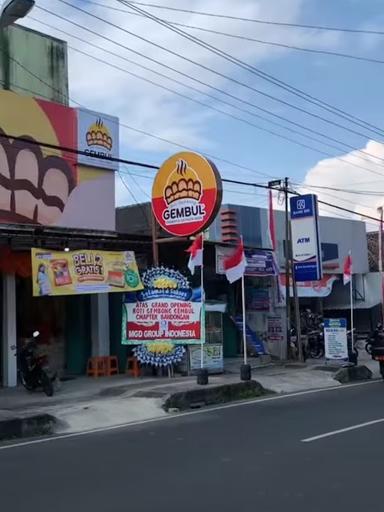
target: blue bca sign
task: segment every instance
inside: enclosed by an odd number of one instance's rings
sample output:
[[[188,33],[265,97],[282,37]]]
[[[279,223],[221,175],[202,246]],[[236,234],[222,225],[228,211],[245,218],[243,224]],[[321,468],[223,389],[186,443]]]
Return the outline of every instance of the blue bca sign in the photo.
[[[314,281],[322,279],[321,248],[318,221],[318,213],[317,196],[312,194],[293,197],[290,200],[290,209],[293,257],[293,268],[296,281],[301,282]]]

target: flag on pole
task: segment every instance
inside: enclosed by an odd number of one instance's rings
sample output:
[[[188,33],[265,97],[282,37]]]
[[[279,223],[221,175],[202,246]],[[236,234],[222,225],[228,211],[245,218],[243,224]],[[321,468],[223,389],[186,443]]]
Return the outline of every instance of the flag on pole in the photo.
[[[245,271],[246,265],[246,261],[243,244],[241,240],[239,240],[238,244],[233,254],[227,257],[224,261],[224,266],[225,274],[229,282],[232,283],[243,277]]]
[[[270,243],[272,250],[272,258],[274,271],[277,277],[279,276],[280,270],[279,265],[277,261],[276,254],[277,243],[276,242],[275,221],[273,205],[273,201],[272,190],[269,190],[269,194],[268,217],[268,235]],[[280,303],[280,296],[278,299]]]
[[[348,256],[345,258],[343,268],[343,284],[345,285],[349,283],[350,283],[352,276],[352,259],[351,252],[349,252]]]
[[[191,273],[194,274],[196,266],[202,266],[203,260],[203,234],[199,234],[195,239],[191,245],[186,251],[189,252],[190,256],[188,263],[188,267]]]

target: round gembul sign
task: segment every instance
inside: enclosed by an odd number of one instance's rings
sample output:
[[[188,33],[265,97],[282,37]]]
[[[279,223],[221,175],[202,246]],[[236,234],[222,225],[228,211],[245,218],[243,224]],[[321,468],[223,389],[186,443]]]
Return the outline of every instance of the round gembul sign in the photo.
[[[222,184],[219,172],[213,162],[194,152],[180,152],[166,160],[159,170],[154,181],[152,191],[152,209],[159,225],[170,234],[181,237],[193,235],[202,231],[210,225],[216,216],[220,207],[222,198]]]

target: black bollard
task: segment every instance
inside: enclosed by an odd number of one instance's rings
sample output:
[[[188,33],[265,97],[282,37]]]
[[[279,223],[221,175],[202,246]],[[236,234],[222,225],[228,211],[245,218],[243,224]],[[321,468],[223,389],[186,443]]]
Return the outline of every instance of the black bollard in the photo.
[[[208,383],[208,370],[204,368],[200,368],[197,372],[197,384],[200,385],[207,385]]]
[[[251,366],[248,364],[242,364],[240,368],[240,379],[243,381],[247,381],[251,380]]]

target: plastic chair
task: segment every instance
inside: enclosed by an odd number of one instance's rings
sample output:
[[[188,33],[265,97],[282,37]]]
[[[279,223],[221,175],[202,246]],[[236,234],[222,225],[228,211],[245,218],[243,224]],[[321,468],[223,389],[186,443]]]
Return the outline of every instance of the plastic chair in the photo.
[[[106,356],[105,359],[106,370],[106,374],[107,376],[118,375],[119,373],[119,367],[118,360],[117,356]]]
[[[140,369],[140,364],[136,357],[129,357],[127,358],[126,367],[126,374],[128,374],[134,377],[140,377],[141,374]]]
[[[95,377],[104,376],[106,375],[106,366],[105,357],[92,357],[88,359],[87,368],[87,375]]]

